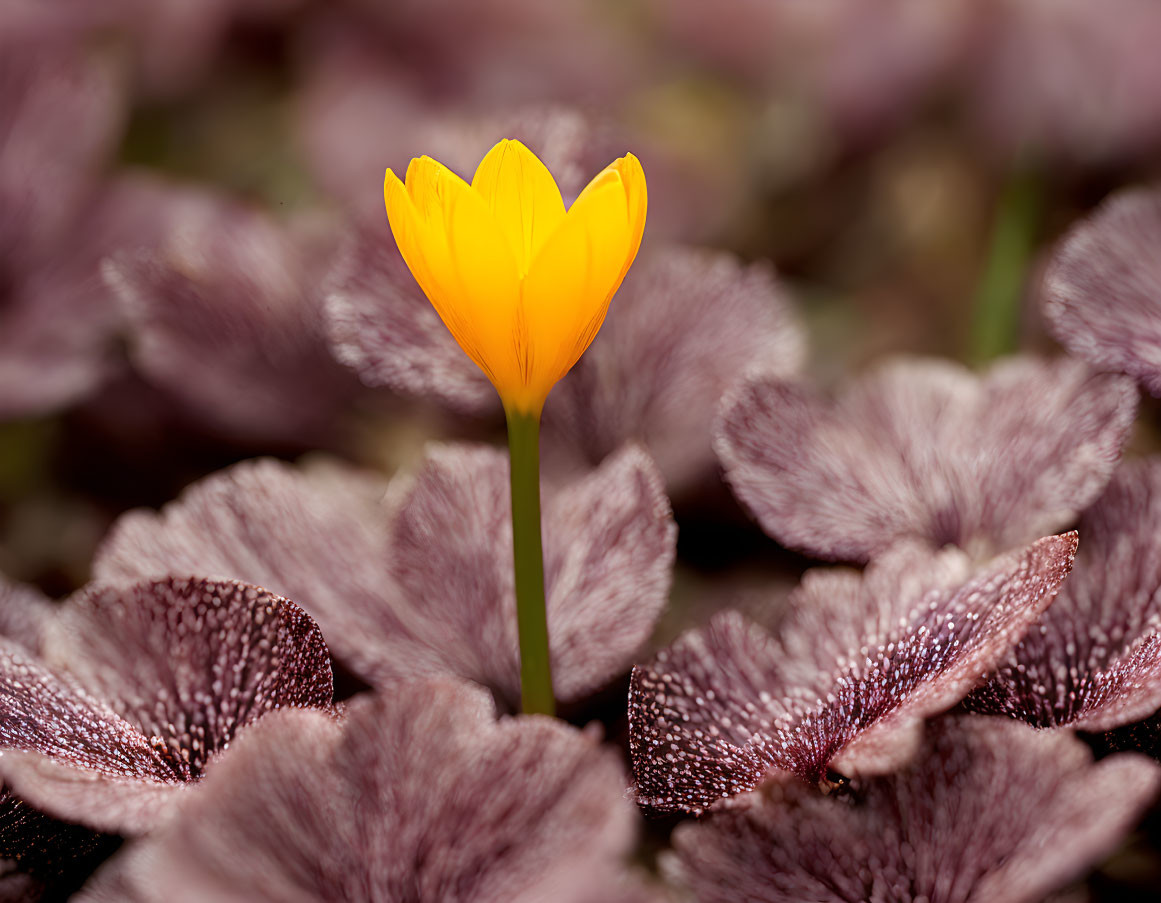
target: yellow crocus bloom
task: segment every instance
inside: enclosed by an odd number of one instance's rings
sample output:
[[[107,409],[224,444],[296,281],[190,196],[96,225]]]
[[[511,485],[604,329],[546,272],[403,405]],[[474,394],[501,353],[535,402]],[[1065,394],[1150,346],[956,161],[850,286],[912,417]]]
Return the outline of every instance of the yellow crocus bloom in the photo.
[[[550,389],[575,363],[599,331],[609,304],[639,250],[646,216],[647,196],[644,172],[632,153],[613,162],[595,177],[567,210],[555,181],[543,163],[518,140],[501,140],[480,162],[470,185],[443,165],[426,156],[411,160],[404,183],[388,168],[384,185],[386,210],[398,247],[409,269],[461,347],[492,381],[508,411],[538,416]]]

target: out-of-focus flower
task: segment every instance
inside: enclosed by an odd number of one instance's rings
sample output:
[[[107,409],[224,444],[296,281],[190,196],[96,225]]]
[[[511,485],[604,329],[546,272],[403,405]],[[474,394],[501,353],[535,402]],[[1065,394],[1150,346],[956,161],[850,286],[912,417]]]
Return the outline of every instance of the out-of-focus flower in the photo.
[[[407,169],[405,186],[388,168],[383,190],[391,227],[404,260],[458,343],[494,384],[507,410],[538,415],[551,388],[573,365],[597,334],[612,298],[636,256],[644,230],[647,203],[644,173],[633,154],[620,158],[595,177],[567,210],[552,176],[541,161],[519,141],[502,140],[482,159],[470,184],[427,156],[413,160]]]
[[[474,97],[468,84],[475,79],[453,79],[454,84],[432,92],[411,60],[383,48],[360,22],[331,21],[324,27],[306,27],[299,57],[302,85],[294,98],[295,132],[316,182],[358,220],[381,231],[382,205],[366,186],[380,182],[385,165],[402,172],[410,159],[427,153],[455,172],[469,173],[489,150],[505,136],[515,135],[541,159],[554,176],[566,205],[576,198],[590,177],[627,147],[635,148],[639,157],[648,161],[652,234],[692,241],[704,240],[720,227],[730,200],[743,190],[743,167],[720,167],[718,154],[709,165],[701,149],[691,150],[688,132],[673,135],[638,115],[615,117],[630,99],[622,96],[617,104],[594,104],[591,91],[578,106],[567,103],[558,92],[539,98],[521,97],[520,92],[504,91],[493,97]],[[521,82],[544,82],[545,70],[539,66]],[[440,77],[448,78],[449,67],[437,66]]]
[[[95,190],[102,167],[115,149],[126,113],[120,74],[114,61],[86,46],[78,36],[70,33],[30,41],[27,46],[13,46],[14,41],[0,36],[0,133],[6,137],[0,147],[0,265],[9,276],[13,267],[42,259],[66,233]]]
[[[189,782],[197,780],[243,729],[269,712],[285,706],[310,706],[329,711],[333,694],[329,654],[316,625],[294,604],[253,586],[230,581],[174,578],[120,587],[93,586],[69,600],[45,629],[39,658],[11,641],[0,641],[0,773],[11,794],[43,813],[103,831],[133,835],[158,825],[184,796]]]
[[[334,653],[372,683],[381,685],[416,675],[457,675],[489,685],[506,704],[520,699],[506,455],[493,449],[449,446],[433,450],[413,480],[400,479],[389,488],[375,480],[347,471],[304,473],[272,461],[243,464],[196,484],[161,513],[131,512],[116,524],[94,561],[95,574],[108,581],[193,572],[239,577],[295,598],[318,620]],[[649,635],[668,594],[677,534],[657,469],[642,451],[631,447],[610,458],[599,470],[558,491],[548,490],[545,507],[545,565],[552,665],[558,700],[583,698],[623,671]]]
[[[974,555],[988,556],[1062,527],[1099,495],[1115,467],[1135,416],[1137,395],[1130,381],[1120,376],[1091,374],[1082,363],[1064,358],[1053,362],[1016,358],[1000,362],[979,378],[958,365],[942,361],[900,360],[884,365],[848,386],[834,401],[825,401],[802,386],[759,375],[747,380],[726,399],[715,442],[728,482],[770,535],[787,545],[825,558],[864,561],[903,538],[917,538],[938,547],[952,542]]]
[[[110,863],[79,899],[94,901],[177,901],[371,899],[533,903],[537,901],[644,901],[656,898],[635,881],[622,863],[635,834],[635,814],[623,795],[624,779],[615,755],[578,730],[539,715],[496,720],[485,691],[455,681],[401,683],[387,695],[356,698],[342,723],[308,711],[284,712],[270,717],[243,736],[178,818]]]
[[[740,77],[762,97],[780,96],[802,104],[812,115],[823,117],[831,130],[844,137],[860,138],[896,124],[904,115],[910,115],[954,73],[973,37],[971,3],[953,0],[931,5],[920,0],[885,0],[870,6],[848,0],[824,0],[807,4],[784,0],[724,0],[711,6],[692,0],[652,0],[660,27],[686,51],[721,71]]]
[[[988,143],[1010,156],[1035,155],[1083,163],[1119,162],[1157,147],[1161,140],[1161,60],[1155,50],[1161,39],[1161,8],[1151,0],[1111,0],[1097,5],[1081,0],[993,0],[973,5],[978,18],[974,49],[966,58],[962,73],[972,112]]]
[[[669,247],[643,253],[628,274],[593,345],[552,392],[543,412],[545,466],[550,470],[597,463],[628,440],[645,443],[675,494],[692,486],[715,467],[709,436],[722,392],[751,367],[787,378],[797,373],[805,357],[805,337],[768,266],[744,266],[727,254],[691,248]],[[366,384],[434,399],[458,411],[476,414],[500,413],[494,394],[481,372],[462,355],[402,263],[395,249],[365,230],[352,236],[329,282],[326,309],[336,356],[355,370]]]
[[[1107,731],[1154,715],[1161,706],[1161,527],[1161,459],[1122,463],[1102,498],[1084,514],[1079,527],[1081,542],[1076,567],[1054,604],[1018,645],[990,681],[968,700],[975,710],[1020,718],[1038,727],[1069,725],[1091,731]]]
[[[185,415],[231,437],[305,441],[327,428],[358,387],[329,355],[322,326],[320,279],[330,261],[330,244],[303,224],[283,228],[255,210],[199,190],[167,188],[162,193],[164,212],[156,234],[147,245],[115,254],[104,266],[105,277],[128,323],[131,359],[140,374],[181,404]]]
[[[1161,769],[1141,756],[1119,755],[1094,764],[1084,744],[1064,733],[1047,734],[997,719],[961,717],[934,721],[915,761],[893,776],[853,781],[847,792],[854,800],[821,795],[804,787],[777,787],[746,811],[717,813],[703,822],[679,826],[674,835],[675,856],[666,863],[666,872],[689,886],[703,903],[721,903],[743,899],[757,903],[796,903],[803,900],[848,903],[876,900],[925,903],[1036,903],[1108,855],[1134,825],[1161,785]]]
[[[806,4],[782,0],[729,0],[709,6],[693,0],[654,0],[661,28],[715,68],[740,77],[762,95],[801,106],[841,139],[860,140],[912,118],[934,99],[954,98],[965,118],[964,125],[988,146],[1012,160],[1031,155],[1084,163],[1121,161],[1155,148],[1161,138],[1161,64],[1153,50],[1161,36],[1161,14],[1153,0],[1114,0],[1097,6],[1082,0],[949,0],[935,5],[918,0],[888,0],[870,5],[844,0],[827,0]]]
[[[239,25],[265,25],[284,17],[302,5],[302,0],[203,0],[195,4],[184,0],[111,0],[118,7],[118,25],[129,35],[138,73],[138,81],[142,92],[152,97],[173,98],[195,90],[211,71],[214,63],[231,30]]]
[[[529,101],[566,97],[600,103],[600,98],[619,99],[644,68],[647,49],[629,30],[619,28],[588,0],[562,0],[548,5],[532,0],[443,0],[386,4],[374,0],[354,0],[348,6],[365,14],[366,21],[388,46],[404,46],[413,60],[409,70],[425,83],[428,93],[447,94],[450,88],[465,101],[477,104],[501,98]],[[447,22],[457,22],[457,28],[448,29]],[[462,40],[465,33],[473,36],[471,41]]]
[[[124,324],[115,299],[101,276],[101,263],[106,255],[152,241],[166,219],[167,194],[156,181],[130,173],[109,179],[87,208],[78,212],[72,229],[44,256],[14,277],[0,320],[0,419],[46,413],[91,395],[124,366],[115,344]]]
[[[296,123],[300,143],[316,181],[350,211],[381,230],[382,205],[366,187],[381,180],[384,164],[404,168],[409,160],[426,152],[457,172],[468,172],[504,135],[517,134],[551,170],[567,203],[577,196],[591,173],[599,169],[626,141],[612,142],[609,128],[570,108],[545,104],[506,106],[497,109],[467,110],[426,102],[409,72],[387,61],[380,46],[367,46],[365,30],[353,34],[349,26],[322,29],[303,55],[305,85],[296,97]]]
[[[0,167],[0,420],[39,414],[67,405],[95,388],[108,369],[109,347],[116,323],[114,309],[95,276],[99,256],[130,233],[137,219],[120,183],[99,188],[98,177],[117,143],[125,113],[121,73],[108,55],[96,51],[70,30],[33,29],[31,35],[18,25],[12,34],[0,26]]]
[[[919,742],[924,718],[953,707],[997,664],[1049,604],[1070,568],[1076,547],[1076,533],[1047,538],[975,572],[965,555],[954,548],[935,554],[918,545],[898,546],[870,565],[863,576],[843,569],[808,571],[774,636],[733,612],[717,616],[706,628],[686,634],[647,666],[635,668],[630,693],[630,742],[639,801],[652,809],[700,812],[760,786],[765,780],[795,776],[812,783],[824,780],[831,768],[846,776],[887,772],[911,756]]]
[[[1077,225],[1059,245],[1045,275],[1042,292],[1044,314],[1054,335],[1071,351],[1101,369],[1123,371],[1138,380],[1153,396],[1161,396],[1161,266],[1156,251],[1161,242],[1161,188],[1123,192],[1106,202],[1093,216]]]

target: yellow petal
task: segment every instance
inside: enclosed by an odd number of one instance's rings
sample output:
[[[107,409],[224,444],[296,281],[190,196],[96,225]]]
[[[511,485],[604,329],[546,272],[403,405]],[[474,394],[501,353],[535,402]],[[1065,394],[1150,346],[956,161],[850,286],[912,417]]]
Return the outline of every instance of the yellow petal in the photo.
[[[418,214],[405,187],[392,170],[387,169],[384,183],[384,199],[390,227],[401,255],[420,287],[438,311],[448,306],[446,300],[450,294],[448,287],[439,283],[427,262],[424,252],[424,244],[426,236],[426,224],[419,221]],[[449,326],[454,335],[462,330]],[[441,315],[447,323],[448,318]]]
[[[564,221],[537,255],[524,281],[522,300],[534,362],[532,369],[536,391],[544,397],[591,343],[604,319],[610,301],[624,275],[640,240],[636,222],[631,220],[630,200],[620,171],[614,165],[605,169],[586,187],[567,214]]]
[[[622,279],[636,256],[642,240],[647,211],[647,189],[645,177],[640,161],[629,152],[625,157],[617,159],[612,165],[620,174],[626,190],[629,213],[630,230],[634,237],[630,254],[622,274]]]
[[[512,248],[520,274],[524,275],[549,236],[556,230],[565,216],[565,209],[560,192],[552,176],[542,162],[520,141],[504,139],[494,146],[478,165],[471,186],[482,198],[492,213],[498,227]]]
[[[458,176],[434,160],[426,157],[411,161],[403,187],[389,170],[384,190],[389,220],[406,263],[457,341],[499,389],[519,379],[519,368],[512,354],[512,337],[519,297],[519,280],[514,257],[483,200]]]

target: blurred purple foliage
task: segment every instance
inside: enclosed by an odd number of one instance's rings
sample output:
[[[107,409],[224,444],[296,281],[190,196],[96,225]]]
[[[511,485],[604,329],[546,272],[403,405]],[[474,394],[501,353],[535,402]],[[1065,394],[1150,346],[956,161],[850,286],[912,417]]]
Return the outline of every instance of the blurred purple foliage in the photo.
[[[1161,195],[1161,6],[1154,0],[553,0],[50,0],[0,0],[0,900],[435,900],[659,903],[671,899],[996,901],[1152,899],[1161,883],[1161,612]],[[645,243],[592,347],[550,396],[544,414],[544,526],[551,653],[564,720],[521,716],[503,421],[492,388],[452,340],[398,255],[382,209],[382,173],[426,153],[465,176],[500,137],[518,137],[544,160],[570,203],[598,170],[628,150],[642,159],[650,191]]]

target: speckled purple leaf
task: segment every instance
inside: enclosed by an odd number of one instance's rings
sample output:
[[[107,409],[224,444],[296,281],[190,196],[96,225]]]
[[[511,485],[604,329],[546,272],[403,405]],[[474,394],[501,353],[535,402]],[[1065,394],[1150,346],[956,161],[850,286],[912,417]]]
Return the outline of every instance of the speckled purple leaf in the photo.
[[[270,461],[242,465],[197,484],[160,515],[133,512],[117,523],[98,555],[94,570],[101,578],[117,580],[191,571],[246,579],[293,597],[317,618],[334,652],[376,685],[416,675],[458,675],[486,684],[508,703],[519,699],[519,685],[506,454],[482,447],[443,446],[435,448],[414,478],[394,484],[383,503],[384,486],[347,472],[304,474]],[[549,629],[556,690],[559,699],[573,700],[593,691],[626,668],[651,631],[668,593],[676,531],[658,472],[641,449],[630,447],[578,482],[544,494],[544,539]]]
[[[2,647],[0,674],[0,774],[15,794],[41,811],[103,830],[134,833],[153,827],[175,804],[184,783],[198,779],[212,758],[227,747],[238,731],[272,710],[288,706],[330,707],[333,694],[328,652],[317,627],[296,605],[258,588],[236,582],[173,578],[161,582],[90,588],[68,601],[46,630],[40,662],[10,643]]]
[[[1155,251],[1161,241],[1161,188],[1126,191],[1110,199],[1091,216],[1072,229],[1056,249],[1042,287],[1043,312],[1053,333],[1069,350],[1101,369],[1123,371],[1137,380],[1154,396],[1161,396],[1161,265]]]
[[[337,656],[348,660],[360,650],[368,629],[362,613],[384,607],[373,622],[384,622],[401,595],[387,568],[391,515],[384,501],[387,483],[354,470],[315,467],[304,472],[268,458],[242,463],[193,485],[159,513],[143,510],[126,513],[114,525],[95,556],[94,573],[98,579],[121,582],[176,573],[200,573],[238,579],[270,588],[296,601],[324,622],[328,644]]]
[[[976,692],[969,701],[975,710],[1020,718],[1040,727],[1068,725],[1094,731],[1109,730],[1153,715],[1161,705],[1161,458],[1122,463],[1101,499],[1085,513],[1080,523],[1081,545],[1073,575],[1066,582],[1056,602],[1017,646],[989,683]]]
[[[118,714],[110,704],[86,691],[78,682],[56,674],[25,651],[5,641],[0,642],[0,746],[5,751],[0,760],[0,771],[7,785],[15,784],[17,792],[22,796],[21,763],[34,764],[36,760],[22,760],[18,753],[35,753],[103,777],[119,777],[127,780],[160,784],[173,780],[173,774],[147,734]],[[15,783],[9,772],[14,760],[17,764]]]
[[[789,546],[826,558],[863,562],[903,538],[917,538],[938,547],[952,542],[982,557],[1011,548],[1062,527],[1099,495],[1115,468],[1136,412],[1136,391],[1125,377],[1092,374],[1078,361],[1016,358],[1000,362],[980,377],[946,361],[899,359],[852,382],[834,401],[823,400],[801,385],[759,376],[745,382],[725,401],[715,445],[734,491],[770,535]]]
[[[472,901],[589,901],[616,887],[626,877],[622,861],[633,841],[635,815],[623,796],[623,777],[615,755],[575,729],[546,717],[528,716],[495,720],[485,691],[461,682],[433,681],[402,684],[390,695],[355,699],[342,725],[310,712],[279,713],[247,732],[180,816],[102,872],[82,899],[148,901],[278,900],[284,902],[349,899]]]
[[[500,413],[499,398],[483,373],[459,347],[406,266],[388,230],[380,225],[358,230],[349,237],[327,282],[325,314],[333,352],[338,360],[354,370],[367,386],[386,386],[402,394],[433,397],[455,409],[471,414]]]
[[[327,257],[327,242],[305,230],[281,227],[257,211],[193,190],[172,192],[166,219],[149,248],[116,255],[104,266],[105,277],[129,322],[131,353],[135,366],[151,382],[172,395],[196,419],[232,436],[298,440],[328,426],[351,393],[355,382],[331,359],[323,331],[319,282]]]
[[[1076,534],[1049,537],[974,572],[963,553],[951,548],[935,555],[918,546],[898,547],[869,566],[864,575],[837,569],[807,572],[777,632],[772,635],[734,611],[718,616],[704,628],[687,634],[645,666],[635,668],[630,691],[630,743],[639,802],[653,809],[699,812],[761,785],[767,777],[795,775],[808,783],[820,782],[833,769],[846,776],[891,770],[907,758],[918,744],[923,719],[954,706],[996,665],[1049,603],[1069,570],[1076,547]]]
[[[778,787],[745,811],[716,813],[704,822],[680,825],[674,835],[675,856],[667,862],[667,872],[690,887],[702,903],[725,903],[743,899],[755,903],[865,903],[1037,903],[1108,855],[1133,826],[1161,785],[1161,769],[1142,757],[1122,754],[1094,764],[1089,750],[1066,733],[1039,733],[1025,726],[992,718],[943,718],[931,725],[917,760],[896,775],[856,781],[842,794],[825,796],[805,787]]]
[[[767,373],[789,378],[797,372],[805,357],[805,339],[769,267],[757,264],[746,267],[728,255],[674,246],[641,257],[626,278],[595,341],[571,372],[553,390],[544,411],[546,454],[592,466],[629,439],[644,442],[673,490],[685,487],[716,469],[709,438],[721,395],[746,371],[760,366]]]

